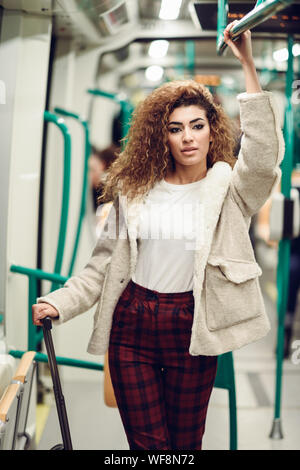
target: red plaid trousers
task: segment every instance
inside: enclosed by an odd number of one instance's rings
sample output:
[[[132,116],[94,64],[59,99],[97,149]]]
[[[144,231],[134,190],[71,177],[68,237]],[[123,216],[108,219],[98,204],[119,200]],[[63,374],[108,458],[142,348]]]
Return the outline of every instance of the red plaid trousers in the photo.
[[[191,356],[188,351],[190,341],[194,307],[193,291],[176,293],[161,293],[142,287],[131,280],[120,297],[114,313],[109,348],[109,364],[112,382],[120,414],[130,449],[201,450],[208,404],[215,378],[217,366],[217,356]]]

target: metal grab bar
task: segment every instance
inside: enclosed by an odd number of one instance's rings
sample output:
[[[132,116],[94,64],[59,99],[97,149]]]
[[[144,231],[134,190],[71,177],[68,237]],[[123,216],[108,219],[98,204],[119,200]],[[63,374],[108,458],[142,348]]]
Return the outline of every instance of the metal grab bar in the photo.
[[[237,39],[243,32],[249,29],[253,28],[259,24],[265,21],[276,13],[293,3],[294,0],[266,0],[258,2],[257,3],[254,8],[234,25],[231,30],[231,35],[233,40]],[[221,24],[224,31],[224,5],[223,1],[219,1],[218,8],[218,24],[217,47],[217,54],[222,55],[228,45],[224,42],[223,35],[219,28],[219,15],[223,18],[220,21],[220,26]]]
[[[44,116],[45,121],[54,123],[59,129],[62,133],[64,141],[64,167],[63,190],[61,213],[59,234],[56,257],[54,271],[56,273],[60,273],[62,264],[64,250],[66,237],[66,233],[68,214],[69,209],[70,189],[71,158],[71,137],[68,129],[63,119],[52,113],[45,111]],[[55,285],[51,286],[54,290]]]
[[[45,272],[45,271],[38,269],[34,269],[16,265],[11,265],[10,270],[12,272],[14,272],[28,276],[29,283],[28,302],[28,323],[27,344],[28,350],[37,350],[37,346],[43,338],[43,331],[33,324],[32,319],[32,305],[36,302],[37,294],[37,280],[45,280],[52,281],[51,291],[58,287],[66,282],[68,278],[55,273],[54,274]],[[56,286],[55,288],[52,286]]]
[[[10,270],[12,272],[14,272],[26,275],[30,277],[42,280],[46,280],[51,281],[57,284],[61,284],[65,283],[68,279],[68,277],[55,273],[49,273],[40,269],[27,268],[27,267],[16,265],[11,265]]]
[[[283,434],[281,424],[281,402],[282,380],[282,369],[284,346],[284,327],[288,298],[290,263],[290,239],[285,238],[280,240],[279,244],[276,283],[278,292],[277,301],[277,316],[278,320],[277,335],[276,366],[275,393],[275,398],[274,415],[272,427],[269,437],[276,439],[283,439]],[[293,168],[294,133],[292,99],[293,69],[293,56],[292,52],[293,42],[293,36],[288,36],[288,65],[286,77],[286,87],[285,91],[286,99],[286,104],[284,126],[285,154],[282,164],[282,172],[281,191],[286,198],[290,199],[291,181],[291,176]]]
[[[60,365],[64,365],[66,366],[82,368],[94,370],[103,371],[104,365],[90,361],[81,360],[77,359],[59,356],[56,356],[57,363]],[[48,355],[38,352],[36,352],[34,359],[35,361],[40,362],[48,363]],[[10,350],[9,353],[12,356],[16,358],[21,358],[26,351],[16,350]]]
[[[89,134],[89,124],[87,120],[83,119],[80,115],[66,110],[58,107],[54,108],[54,112],[61,115],[75,119],[83,126],[85,137],[85,149],[84,164],[82,184],[82,191],[80,209],[77,225],[76,233],[68,275],[71,276],[73,272],[80,236],[81,234],[82,222],[85,214],[86,208],[87,182],[88,178],[88,161],[91,151],[90,139]]]
[[[107,92],[97,88],[98,89],[88,89],[87,92],[96,96],[100,96],[112,100],[121,106],[121,110],[122,132],[122,137],[124,138],[126,137],[130,127],[130,118],[134,108],[132,104],[123,98],[122,94],[114,93]]]

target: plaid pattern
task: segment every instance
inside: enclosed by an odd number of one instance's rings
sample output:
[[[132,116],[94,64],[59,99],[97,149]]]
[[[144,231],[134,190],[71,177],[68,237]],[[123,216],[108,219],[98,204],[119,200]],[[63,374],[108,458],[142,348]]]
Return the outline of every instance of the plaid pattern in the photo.
[[[109,364],[112,382],[119,410],[129,444],[130,449],[188,450],[201,449],[208,404],[215,378],[217,366],[217,356],[192,356],[188,353],[190,341],[194,307],[193,291],[178,293],[159,293],[140,286],[131,280],[121,296],[115,309],[109,347]]]

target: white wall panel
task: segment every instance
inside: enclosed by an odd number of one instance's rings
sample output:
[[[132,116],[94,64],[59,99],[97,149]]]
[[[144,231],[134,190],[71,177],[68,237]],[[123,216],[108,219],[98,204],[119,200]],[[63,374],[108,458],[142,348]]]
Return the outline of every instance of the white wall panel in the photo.
[[[45,102],[51,29],[51,20],[47,18],[38,18],[16,12],[4,12],[1,35],[0,52],[0,62],[6,66],[1,68],[1,74],[6,85],[6,104],[1,108],[0,137],[2,144],[1,166],[6,168],[6,187],[2,187],[1,202],[6,204],[6,211],[2,211],[6,238],[6,275],[4,280],[5,292],[5,330],[8,343],[19,349],[25,349],[27,345],[27,279],[20,275],[8,272],[11,263],[36,268],[39,179],[43,126],[43,117]]]
[[[8,349],[27,350],[28,300],[28,282],[27,277],[9,271],[11,263],[32,268],[36,268],[39,186],[40,167],[45,103],[51,33],[51,19],[31,16],[20,12],[4,10],[2,19],[0,45],[1,79],[5,86],[5,103],[0,104],[0,136],[1,148],[0,171],[1,178],[0,187],[1,236],[0,251],[1,264],[0,283],[1,313],[4,313],[5,339]],[[33,434],[35,427],[35,403],[32,402],[28,419],[28,424]],[[34,384],[33,394],[36,389]]]

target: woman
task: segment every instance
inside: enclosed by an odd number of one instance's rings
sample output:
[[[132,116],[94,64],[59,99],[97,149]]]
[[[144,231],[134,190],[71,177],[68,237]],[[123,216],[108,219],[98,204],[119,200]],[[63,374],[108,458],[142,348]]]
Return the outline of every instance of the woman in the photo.
[[[53,323],[61,323],[89,309],[98,301],[94,322],[94,329],[88,348],[91,354],[104,354],[109,347],[109,363],[113,386],[130,449],[201,449],[208,403],[214,382],[218,355],[241,347],[266,335],[270,328],[258,281],[261,271],[255,260],[248,232],[251,218],[266,201],[280,177],[279,165],[283,154],[283,139],[271,93],[261,91],[252,56],[250,31],[244,32],[235,44],[230,38],[231,23],[224,32],[225,41],[243,65],[247,92],[239,95],[243,136],[237,162],[233,157],[234,142],[228,120],[220,106],[214,104],[212,97],[204,87],[192,81],[168,83],[153,92],[136,110],[125,149],[110,169],[102,198],[114,201],[105,225],[89,262],[80,274],[69,279],[63,288],[38,299],[33,308],[33,321],[38,326],[46,315],[56,318]],[[172,222],[174,214],[178,215],[175,226]]]

